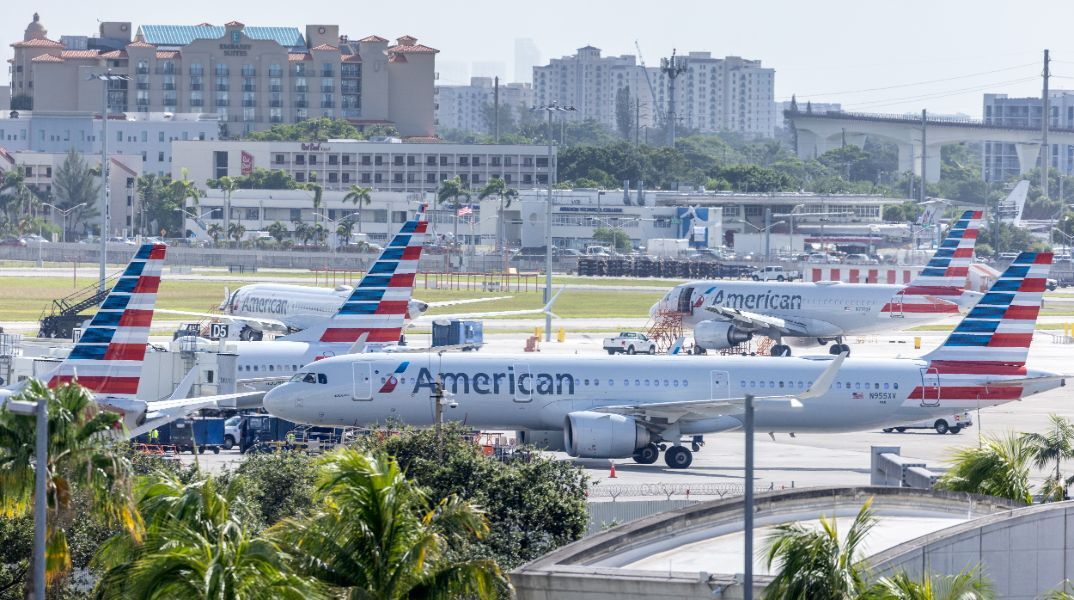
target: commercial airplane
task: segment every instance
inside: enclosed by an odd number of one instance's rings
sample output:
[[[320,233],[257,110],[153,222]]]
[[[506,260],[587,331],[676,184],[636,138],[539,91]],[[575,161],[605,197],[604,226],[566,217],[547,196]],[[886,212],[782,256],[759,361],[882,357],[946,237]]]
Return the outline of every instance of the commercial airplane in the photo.
[[[218,318],[242,324],[239,335],[241,340],[261,340],[265,332],[284,334],[302,330],[315,325],[334,315],[353,292],[353,286],[343,285],[331,288],[275,283],[255,283],[243,286],[231,292],[225,288],[225,299],[218,308],[223,314],[216,314],[166,310],[160,312],[209,318]],[[413,299],[408,304],[405,318],[408,323],[421,318],[428,309],[497,300],[509,297],[498,297],[429,302]],[[524,311],[512,311],[450,315],[441,315],[434,318],[475,318],[519,314],[532,314],[541,311],[536,309]]]
[[[969,309],[982,295],[965,289],[966,279],[982,217],[982,211],[965,211],[953,225],[930,261],[908,286],[870,283],[814,282],[695,281],[676,286],[650,309],[651,317],[665,312],[680,313],[684,325],[693,328],[695,347],[702,349],[726,349],[748,341],[756,334],[774,338],[778,343],[771,348],[772,356],[789,356],[792,350],[781,341],[785,337],[817,338],[822,344],[835,340],[829,351],[833,354],[849,353],[850,347],[842,341],[846,336],[886,330],[909,321],[927,323],[959,314],[959,308]]]
[[[404,356],[379,353],[335,357],[314,363],[265,395],[264,406],[273,415],[304,423],[335,426],[368,425],[394,420],[422,427],[434,423],[436,402],[441,404],[445,419],[462,421],[473,427],[519,429],[523,440],[545,440],[550,447],[580,458],[632,458],[641,465],[655,463],[665,443],[664,461],[671,468],[687,468],[692,462],[692,450],[683,445],[683,437],[741,429],[744,397],[757,397],[756,427],[759,431],[828,433],[883,427],[966,409],[1005,403],[1061,386],[1064,377],[1026,367],[1025,363],[1052,255],[1045,253],[1022,253],[940,347],[919,359],[846,359],[846,355],[796,358],[641,356],[629,357],[536,355],[532,354],[478,355],[443,353]]]
[[[158,401],[140,400],[137,395],[166,248],[163,244],[143,244],[138,250],[67,357],[45,378],[50,388],[74,381],[92,391],[97,404],[123,415],[124,423],[132,437],[202,408],[215,408],[242,400],[249,401],[261,397],[260,393],[246,393],[184,398],[191,386],[193,374],[187,376],[170,399]],[[27,383],[23,382],[0,391],[0,403],[22,391]]]

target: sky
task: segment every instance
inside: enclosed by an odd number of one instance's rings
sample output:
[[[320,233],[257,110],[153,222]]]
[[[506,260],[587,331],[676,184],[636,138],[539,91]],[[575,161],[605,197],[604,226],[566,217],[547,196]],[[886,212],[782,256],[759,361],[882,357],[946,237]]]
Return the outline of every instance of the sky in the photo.
[[[513,76],[515,38],[533,38],[544,60],[571,54],[584,45],[600,47],[605,55],[636,54],[635,39],[639,44],[650,67],[672,52],[709,51],[715,56],[735,55],[757,60],[776,70],[776,99],[842,103],[844,110],[882,113],[929,112],[981,116],[983,93],[1006,93],[1012,96],[1040,96],[1043,49],[1052,50],[1052,89],[1074,89],[1074,38],[1069,31],[1074,19],[1074,1],[916,0],[891,1],[859,0],[766,1],[682,0],[665,5],[631,0],[545,0],[539,3],[503,0],[368,2],[250,0],[159,2],[41,0],[4,8],[0,28],[0,42],[11,57],[9,44],[22,39],[23,30],[36,9],[53,40],[62,35],[94,35],[98,21],[130,21],[134,24],[221,24],[235,19],[249,25],[302,27],[306,24],[338,24],[353,40],[373,33],[391,39],[408,33],[440,51],[441,84],[463,83],[475,63],[502,63],[506,77]]]

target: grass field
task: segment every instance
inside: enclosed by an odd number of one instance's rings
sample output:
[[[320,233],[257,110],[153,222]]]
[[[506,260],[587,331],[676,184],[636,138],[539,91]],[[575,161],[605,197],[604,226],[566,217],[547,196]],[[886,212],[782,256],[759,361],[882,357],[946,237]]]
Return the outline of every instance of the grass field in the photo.
[[[0,321],[36,321],[55,298],[61,298],[95,283],[96,278],[87,276],[73,282],[71,277],[0,277]],[[614,292],[595,290],[564,290],[552,310],[563,318],[625,318],[646,317],[650,306],[661,297],[666,289],[654,287],[653,291],[618,290]],[[204,281],[190,280],[170,280],[165,277],[160,286],[157,306],[161,309],[202,312],[212,310],[224,299],[224,287],[234,290],[250,281],[238,279]],[[496,293],[462,290],[439,290],[418,288],[415,292],[416,297],[425,301],[443,301],[487,297],[511,296],[504,299],[481,303],[431,309],[430,314],[441,314],[534,309],[543,305],[541,292]],[[181,316],[158,315],[158,319],[183,320]]]

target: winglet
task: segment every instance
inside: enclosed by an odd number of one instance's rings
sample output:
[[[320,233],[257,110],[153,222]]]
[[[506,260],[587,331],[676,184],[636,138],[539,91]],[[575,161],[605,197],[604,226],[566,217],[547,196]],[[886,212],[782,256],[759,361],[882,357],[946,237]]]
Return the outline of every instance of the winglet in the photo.
[[[797,398],[801,400],[810,399],[824,395],[830,388],[834,382],[843,363],[848,353],[842,352],[832,360],[828,366],[806,391],[801,394],[797,394]]]
[[[679,336],[668,350],[668,355],[676,355],[680,353],[683,347],[685,339],[685,336]]]
[[[231,299],[231,295],[229,287],[225,286],[223,290],[224,296],[223,300],[217,308],[222,311],[227,311],[229,307]]]
[[[197,378],[197,367],[194,367],[189,370],[169,397],[168,400],[178,400],[188,398],[195,382]]]
[[[366,342],[369,336],[369,332],[363,332],[359,337],[352,346],[348,349],[347,354],[360,354],[365,352],[366,346]]]

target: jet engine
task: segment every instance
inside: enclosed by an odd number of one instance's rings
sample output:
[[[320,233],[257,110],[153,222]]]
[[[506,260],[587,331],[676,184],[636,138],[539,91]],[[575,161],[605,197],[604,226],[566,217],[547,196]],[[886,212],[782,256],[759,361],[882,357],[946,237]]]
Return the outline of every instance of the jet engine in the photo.
[[[516,431],[516,439],[519,444],[529,445],[543,450],[554,451],[566,451],[564,436],[562,430],[520,430]]]
[[[563,437],[567,452],[570,456],[582,458],[624,458],[632,456],[635,452],[651,443],[653,435],[632,417],[588,411],[570,412],[565,418]]]
[[[709,320],[698,323],[694,328],[694,334],[695,344],[705,349],[719,350],[729,348],[746,342],[752,339],[753,333],[735,328],[730,322]]]

